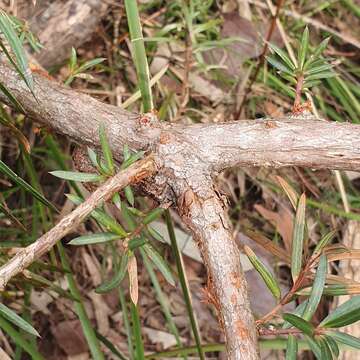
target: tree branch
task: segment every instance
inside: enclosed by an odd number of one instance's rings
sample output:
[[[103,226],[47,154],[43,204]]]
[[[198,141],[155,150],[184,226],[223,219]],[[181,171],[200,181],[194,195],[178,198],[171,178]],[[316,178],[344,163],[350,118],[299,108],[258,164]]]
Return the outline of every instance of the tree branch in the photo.
[[[0,76],[4,85],[11,91],[23,106],[29,116],[80,143],[95,146],[99,145],[97,133],[100,122],[105,122],[110,144],[115,155],[119,158],[125,143],[135,150],[150,149],[167,137],[175,137],[188,145],[203,163],[207,163],[212,170],[218,171],[235,166],[266,166],[271,167],[296,166],[350,170],[360,170],[360,125],[322,121],[315,118],[287,118],[252,120],[214,124],[200,124],[187,126],[163,124],[151,124],[143,127],[140,115],[128,112],[111,105],[108,105],[49,80],[34,73],[36,101],[16,72],[5,65],[0,63]],[[0,92],[0,101],[8,101],[4,95]]]
[[[84,220],[100,203],[108,200],[114,193],[119,191],[123,188],[130,184],[139,182],[146,177],[153,175],[157,169],[153,155],[137,162],[109,179],[101,186],[87,199],[73,211],[62,219],[59,223],[33,243],[20,251],[7,263],[0,268],[0,290],[4,290],[7,283],[11,278],[21,272],[33,262],[47,252],[60,240],[66,235],[77,228]]]
[[[192,232],[199,245],[208,273],[208,300],[214,305],[217,310],[220,323],[225,333],[228,359],[233,360],[249,360],[258,359],[256,329],[247,294],[247,287],[240,261],[240,255],[239,250],[234,241],[231,231],[231,227],[224,202],[220,199],[215,191],[205,185],[200,192],[195,192],[190,188],[186,189],[178,202],[179,213]]]

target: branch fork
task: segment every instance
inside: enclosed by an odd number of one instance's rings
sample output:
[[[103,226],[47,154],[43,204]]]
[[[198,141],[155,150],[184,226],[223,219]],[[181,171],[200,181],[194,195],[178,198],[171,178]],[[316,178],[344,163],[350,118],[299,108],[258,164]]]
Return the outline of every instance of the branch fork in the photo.
[[[230,360],[249,360],[258,359],[256,330],[248,299],[246,283],[240,262],[239,250],[234,242],[225,203],[216,190],[213,179],[222,170],[235,166],[265,166],[269,167],[298,166],[321,168],[360,170],[360,126],[344,123],[332,123],[309,117],[252,120],[219,124],[200,124],[185,126],[178,124],[159,123],[151,117],[127,112],[116,107],[102,103],[84,94],[80,94],[39,75],[34,74],[34,98],[15,71],[0,63],[0,75],[2,82],[23,106],[28,116],[79,143],[96,147],[100,146],[97,133],[100,123],[105,123],[109,142],[113,153],[119,160],[125,144],[135,151],[144,150],[153,154],[110,179],[93,193],[87,200],[29,247],[24,249],[0,269],[0,288],[3,289],[11,277],[23,270],[81,222],[99,203],[109,197],[111,193],[135,181],[141,181],[142,189],[157,199],[160,203],[175,199],[179,214],[198,242],[208,273],[211,296],[226,337],[228,356]],[[6,97],[0,93],[0,100],[6,102]],[[131,178],[128,171],[133,171]]]

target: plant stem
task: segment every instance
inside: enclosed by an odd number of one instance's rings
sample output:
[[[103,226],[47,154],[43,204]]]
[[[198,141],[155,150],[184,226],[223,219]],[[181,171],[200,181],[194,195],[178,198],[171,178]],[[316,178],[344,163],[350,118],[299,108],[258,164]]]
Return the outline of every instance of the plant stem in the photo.
[[[128,22],[129,29],[133,50],[133,58],[136,68],[138,78],[138,82],[142,98],[143,110],[145,113],[153,110],[153,103],[149,77],[149,69],[146,54],[142,32],[139,13],[136,0],[125,0],[125,5]]]
[[[205,355],[201,343],[201,339],[199,330],[195,315],[193,311],[191,297],[184,269],[181,252],[179,250],[173,225],[170,212],[168,209],[165,212],[165,217],[170,240],[171,244],[175,257],[178,273],[179,278],[183,293],[185,302],[193,333],[194,337],[199,356],[201,360],[205,360]]]

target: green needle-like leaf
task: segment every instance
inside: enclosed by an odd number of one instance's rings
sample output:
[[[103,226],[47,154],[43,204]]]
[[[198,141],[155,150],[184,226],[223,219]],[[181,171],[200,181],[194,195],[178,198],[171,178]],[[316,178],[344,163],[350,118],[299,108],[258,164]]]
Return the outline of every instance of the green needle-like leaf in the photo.
[[[306,320],[310,320],[314,314],[320,302],[324,287],[326,278],[327,268],[327,259],[325,255],[322,255],[320,259],[318,268],[315,277],[310,296],[306,307],[303,314],[303,318]]]
[[[298,347],[298,343],[296,337],[293,335],[289,335],[288,338],[287,342],[286,355],[286,360],[296,360],[297,358]]]
[[[17,67],[20,71],[20,73],[29,88],[29,89],[33,90],[33,80],[31,71],[29,67],[27,58],[22,44],[14,28],[14,24],[6,13],[2,10],[0,10],[0,30],[6,39],[11,48],[15,58]]]
[[[313,336],[314,332],[314,326],[309,322],[296,315],[288,313],[284,313],[283,315],[283,319],[290,323],[294,326],[300,330],[305,334],[311,337]]]
[[[119,235],[118,234],[108,233],[96,233],[98,234],[93,234],[81,236],[74,239],[69,242],[70,245],[86,245],[103,243],[115,240],[120,239]]]
[[[24,190],[28,192],[38,200],[46,206],[56,211],[57,211],[56,207],[49,201],[37,190],[25,181],[9,168],[5,163],[0,160],[0,172],[4,174],[9,177],[9,179],[13,181],[18,185]]]
[[[115,171],[114,162],[112,152],[107,138],[104,124],[102,123],[99,128],[100,141],[102,149],[103,154],[106,162],[106,166],[109,171],[109,175],[113,175]]]
[[[98,182],[104,180],[104,176],[94,173],[85,173],[70,171],[57,170],[55,171],[51,171],[50,174],[59,178],[72,181],[85,182]]]
[[[291,271],[293,280],[295,282],[297,278],[300,273],[302,266],[303,243],[304,241],[305,217],[306,196],[303,193],[300,198],[298,203],[294,226],[293,232],[292,243]]]
[[[331,313],[320,323],[319,327],[332,328],[337,328],[345,326],[354,323],[360,319],[360,296],[355,296],[350,299],[338,307]]]
[[[302,35],[302,37],[300,45],[298,54],[298,58],[299,68],[302,69],[303,69],[305,62],[306,57],[308,49],[309,41],[309,31],[307,26],[306,26]]]
[[[143,248],[146,254],[162,274],[169,284],[175,286],[175,281],[173,277],[172,273],[167,263],[166,262],[158,252],[149,244],[144,244]]]
[[[348,334],[337,331],[327,331],[326,334],[334,339],[339,343],[344,344],[349,346],[360,350],[360,339]]]
[[[264,281],[266,285],[273,295],[277,300],[280,300],[281,296],[281,291],[279,286],[276,280],[273,275],[260,260],[256,255],[248,246],[244,246],[244,251],[247,256],[257,272],[258,272]]]
[[[12,323],[28,333],[29,333],[38,337],[40,337],[39,333],[26,321],[9,308],[3,304],[0,303],[0,315],[4,317]]]

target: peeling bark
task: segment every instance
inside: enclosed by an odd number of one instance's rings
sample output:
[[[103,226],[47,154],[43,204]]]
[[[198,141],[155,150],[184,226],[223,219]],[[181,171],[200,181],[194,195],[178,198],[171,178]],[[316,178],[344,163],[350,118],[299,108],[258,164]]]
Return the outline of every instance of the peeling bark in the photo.
[[[209,300],[215,307],[218,313],[218,317],[225,334],[228,359],[241,360],[252,360],[259,359],[257,348],[257,340],[256,329],[253,316],[250,309],[247,287],[240,261],[240,252],[234,241],[231,231],[231,227],[224,204],[215,191],[210,188],[206,188],[206,192],[203,188],[200,194],[194,193],[192,189],[186,189],[183,195],[180,199],[179,210],[180,215],[185,224],[189,227],[198,243],[208,272],[208,284]]]

